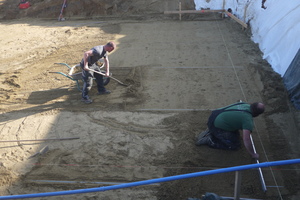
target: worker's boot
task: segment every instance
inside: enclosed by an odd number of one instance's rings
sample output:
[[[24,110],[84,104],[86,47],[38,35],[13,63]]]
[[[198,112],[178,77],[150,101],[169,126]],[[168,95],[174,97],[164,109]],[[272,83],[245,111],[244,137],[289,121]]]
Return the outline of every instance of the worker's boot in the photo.
[[[199,146],[199,145],[203,145],[208,144],[212,142],[211,138],[211,134],[209,130],[209,129],[204,130],[206,131],[201,132],[198,136],[195,144]]]

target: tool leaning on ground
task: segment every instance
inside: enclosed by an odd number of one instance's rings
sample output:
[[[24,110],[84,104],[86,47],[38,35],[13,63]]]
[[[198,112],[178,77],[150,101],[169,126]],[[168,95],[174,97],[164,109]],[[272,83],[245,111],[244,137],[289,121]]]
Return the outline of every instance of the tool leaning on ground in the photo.
[[[128,85],[111,76],[106,76],[116,81],[120,84],[124,86],[128,86]],[[89,71],[91,71],[95,73],[97,73],[101,75],[105,76],[107,75],[98,71],[92,70],[94,69],[89,69]]]
[[[67,0],[64,0],[62,6],[59,17],[58,16],[58,21],[64,21],[65,19],[64,17],[63,19],[63,14],[64,10],[67,6],[66,2],[67,4]]]

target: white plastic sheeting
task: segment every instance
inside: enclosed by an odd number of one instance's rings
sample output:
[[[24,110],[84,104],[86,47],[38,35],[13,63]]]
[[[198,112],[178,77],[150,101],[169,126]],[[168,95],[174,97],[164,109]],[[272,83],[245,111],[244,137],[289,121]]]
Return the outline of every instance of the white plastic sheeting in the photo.
[[[197,10],[202,8],[219,9],[223,9],[223,2],[225,2],[224,10],[225,9],[231,8],[234,15],[247,23],[249,22],[252,30],[252,40],[259,45],[260,49],[263,53],[263,58],[267,60],[275,71],[276,72],[283,76],[288,68],[299,49],[300,45],[300,0],[266,0],[264,6],[265,4],[266,9],[262,9],[262,0],[194,0]]]

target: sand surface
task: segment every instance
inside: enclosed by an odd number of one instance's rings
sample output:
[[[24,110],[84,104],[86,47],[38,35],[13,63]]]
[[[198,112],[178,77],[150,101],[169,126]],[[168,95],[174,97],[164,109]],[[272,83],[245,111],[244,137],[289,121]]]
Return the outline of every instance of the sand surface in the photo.
[[[184,16],[180,22],[177,16],[168,17],[160,15],[143,18],[139,16],[123,18],[101,18],[85,20],[68,19],[60,22],[56,20],[27,18],[1,21],[0,26],[0,103],[1,112],[0,119],[0,165],[0,195],[11,195],[47,192],[96,187],[118,183],[124,183],[221,168],[255,163],[243,147],[237,151],[226,151],[194,146],[195,136],[206,128],[206,122],[211,110],[233,103],[240,99],[247,102],[260,101],[266,103],[266,113],[255,119],[254,142],[261,162],[299,158],[299,113],[290,103],[281,79],[264,60],[256,44],[250,40],[250,30],[242,30],[240,25],[228,18],[222,19],[218,13],[198,16]],[[234,172],[112,191],[45,198],[52,199],[159,199],[167,200],[184,199],[191,197],[199,197],[206,192],[213,192],[223,196],[233,196],[235,177]],[[68,66],[59,63],[66,63],[70,66],[78,65],[84,52],[94,46],[104,44],[108,41],[116,41],[117,49],[109,55],[112,76],[129,85],[124,87],[112,79],[106,88],[112,91],[111,95],[97,96],[95,87],[91,90],[90,95],[94,102],[87,106],[80,101],[81,95],[74,81],[61,74],[50,72],[61,72],[68,75]],[[262,192],[260,179],[257,170],[242,171],[241,197],[248,198],[275,199],[299,199],[299,165],[271,168],[263,168],[263,172],[268,191]]]

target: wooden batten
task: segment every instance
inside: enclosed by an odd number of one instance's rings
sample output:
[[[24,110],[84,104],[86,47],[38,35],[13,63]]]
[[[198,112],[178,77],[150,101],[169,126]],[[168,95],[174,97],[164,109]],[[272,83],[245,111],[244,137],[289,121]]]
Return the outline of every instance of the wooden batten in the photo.
[[[227,11],[225,11],[226,14],[233,19],[243,26],[243,28],[247,28],[249,26],[241,20],[239,19],[231,13],[230,13]]]
[[[189,14],[196,13],[196,14],[216,12],[223,12],[226,10],[220,9],[218,10],[189,10],[173,11],[164,11],[164,14]]]
[[[181,20],[182,13],[183,14],[196,14],[207,13],[222,12],[222,17],[224,17],[224,13],[228,15],[230,17],[236,21],[240,24],[242,25],[243,29],[248,27],[248,25],[241,20],[239,19],[231,13],[225,10],[225,0],[223,0],[223,9],[212,10],[208,9],[198,10],[181,10],[181,2],[179,2],[179,11],[164,11],[164,14],[179,14],[179,20]]]

